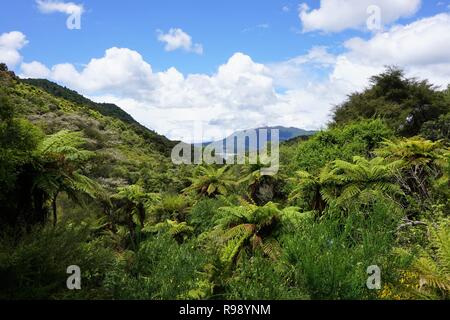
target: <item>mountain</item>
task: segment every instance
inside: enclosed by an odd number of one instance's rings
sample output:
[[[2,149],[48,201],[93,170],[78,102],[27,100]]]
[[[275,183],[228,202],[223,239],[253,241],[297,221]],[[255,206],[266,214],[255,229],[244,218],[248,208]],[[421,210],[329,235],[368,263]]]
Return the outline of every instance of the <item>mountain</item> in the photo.
[[[140,135],[151,144],[155,146],[157,150],[167,155],[170,155],[170,151],[175,144],[175,142],[170,141],[165,137],[143,126],[121,108],[114,104],[108,103],[96,103],[72,90],[45,79],[22,79],[19,81],[41,89],[51,95],[71,102],[78,105],[84,106],[97,112],[107,117],[112,117],[120,120],[130,125],[135,132]]]
[[[175,183],[171,182],[171,177],[181,176],[176,172],[182,169],[172,163],[170,156],[172,149],[177,143],[141,125],[127,113],[114,104],[96,103],[71,90],[46,80],[21,79],[2,65],[0,71],[0,91],[14,107],[15,117],[30,122],[45,135],[51,135],[64,130],[82,132],[87,141],[86,149],[95,152],[95,158],[89,164],[89,170],[90,177],[101,183],[108,190],[114,190],[118,187],[135,183],[140,179],[144,179],[152,191],[157,192],[173,187]]]
[[[106,117],[111,117],[118,119],[131,126],[134,132],[142,137],[158,151],[168,156],[177,142],[170,141],[170,140],[145,127],[138,122],[129,114],[115,104],[107,103],[97,103],[81,95],[77,92],[68,88],[64,87],[45,79],[17,79],[23,83],[38,88],[55,97],[69,101],[77,105],[86,107],[101,114]],[[283,142],[300,137],[300,139],[306,138],[316,133],[316,131],[310,131],[292,127],[274,126],[276,127],[263,127],[255,129],[258,135],[260,130],[265,129],[269,130],[269,141],[270,139],[270,130],[279,129],[280,142]],[[245,131],[238,131],[229,136],[232,137],[237,137],[245,135]],[[220,141],[204,143],[203,147],[212,143],[220,143]],[[246,150],[249,149],[249,144],[246,140]],[[225,139],[221,141],[227,141]]]
[[[248,138],[245,139],[245,150],[248,151],[253,152],[260,149],[265,146],[260,146],[259,139],[259,135],[261,130],[267,130],[267,136],[268,141],[271,141],[271,130],[279,130],[279,141],[280,143],[288,141],[294,139],[304,140],[313,135],[318,131],[310,131],[293,127],[274,126],[276,127],[262,127],[254,129],[244,130],[235,132],[226,138],[222,140],[200,144],[196,144],[196,146],[202,145],[205,146],[213,145],[216,146],[224,145],[224,153],[230,153],[226,149],[226,141],[229,139],[234,139],[235,143],[239,139],[244,139],[247,134],[253,130],[255,130],[257,138],[256,144],[256,148],[250,147],[250,143]],[[232,153],[237,153],[237,147],[235,146],[234,150]]]
[[[302,137],[308,137],[313,135],[318,132],[317,131],[313,131],[301,129],[293,127],[289,127],[278,126],[274,127],[271,127],[259,128],[256,130],[265,129],[278,129],[279,131],[280,138],[280,142],[284,142],[295,138]]]

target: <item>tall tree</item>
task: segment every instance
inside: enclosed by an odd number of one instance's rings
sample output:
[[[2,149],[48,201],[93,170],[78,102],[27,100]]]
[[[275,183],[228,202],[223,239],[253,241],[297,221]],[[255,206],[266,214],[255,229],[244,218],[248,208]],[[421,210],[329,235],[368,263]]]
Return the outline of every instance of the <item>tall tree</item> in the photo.
[[[436,119],[441,115],[450,112],[450,104],[445,97],[445,93],[438,90],[426,80],[421,81],[414,79],[405,78],[404,71],[396,67],[388,67],[386,71],[379,75],[372,77],[370,81],[371,87],[360,93],[355,93],[349,96],[348,100],[335,108],[333,118],[333,125],[342,125],[347,124],[357,119],[381,118],[385,121],[398,133],[408,137],[417,135],[425,122]]]

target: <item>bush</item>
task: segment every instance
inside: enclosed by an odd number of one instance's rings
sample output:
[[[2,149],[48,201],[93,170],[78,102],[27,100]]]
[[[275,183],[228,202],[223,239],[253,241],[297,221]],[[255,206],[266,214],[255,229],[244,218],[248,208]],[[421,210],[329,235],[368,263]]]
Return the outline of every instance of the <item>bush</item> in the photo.
[[[317,134],[309,140],[300,144],[292,166],[288,167],[288,173],[292,175],[292,171],[301,170],[307,171],[312,174],[316,173],[329,162],[337,159],[349,161],[356,155],[363,156],[368,156],[385,139],[392,138],[393,134],[391,130],[380,120],[366,120],[340,128],[336,128],[321,132]]]
[[[138,251],[134,254],[128,255],[117,261],[115,271],[107,275],[106,287],[112,291],[115,299],[154,299],[158,300],[175,299],[180,299],[191,290],[196,288],[203,278],[201,272],[207,263],[207,257],[201,252],[197,250],[194,242],[185,243],[180,245],[168,235],[159,235],[142,243]]]
[[[0,282],[2,286],[0,293],[0,299],[63,299],[67,298],[84,299],[104,298],[108,294],[101,289],[104,275],[112,265],[113,255],[112,251],[103,247],[100,238],[92,242],[87,242],[90,233],[85,229],[59,226],[54,228],[37,229],[18,241],[11,236],[4,235],[0,242]],[[78,265],[81,270],[81,280],[82,290],[71,291],[66,288],[66,281],[69,276],[66,272],[67,268],[72,265]]]
[[[448,144],[450,141],[450,113],[445,114],[441,116],[437,119],[424,123],[421,130],[421,135],[427,139],[434,141],[441,140],[445,140]]]
[[[193,226],[198,234],[202,233],[213,228],[214,226],[215,217],[217,213],[219,208],[226,206],[226,202],[221,199],[205,199],[196,203],[191,210],[188,216],[188,223]]]
[[[362,92],[351,94],[345,102],[335,108],[333,116],[333,125],[342,125],[354,122],[357,119],[383,118],[389,126],[402,136],[411,137],[419,134],[424,123],[436,119],[441,115],[449,112],[450,104],[446,100],[448,96],[448,91],[445,92],[439,91],[427,80],[419,80],[412,78],[406,78],[403,71],[395,67],[388,67],[386,71],[379,75],[375,76],[370,79],[371,86]]]
[[[233,275],[226,283],[225,288],[225,298],[233,300],[297,300],[299,299],[304,300],[309,298],[305,291],[303,284],[295,283],[292,275],[293,271],[288,267],[279,261],[268,260],[260,255],[255,255],[250,259],[247,257],[243,257]]]
[[[306,224],[294,235],[286,236],[283,241],[283,245],[286,251],[286,260],[293,265],[296,271],[295,278],[304,283],[312,299],[373,299],[378,297],[379,292],[375,290],[367,290],[366,283],[369,275],[365,272],[370,265],[378,265],[382,271],[382,282],[395,282],[400,263],[392,251],[395,244],[395,232],[399,218],[393,215],[389,206],[379,202],[374,205],[370,212],[353,212],[350,216],[341,217],[339,212],[333,212],[333,209],[329,209],[325,216],[319,221],[310,220],[310,224]]]

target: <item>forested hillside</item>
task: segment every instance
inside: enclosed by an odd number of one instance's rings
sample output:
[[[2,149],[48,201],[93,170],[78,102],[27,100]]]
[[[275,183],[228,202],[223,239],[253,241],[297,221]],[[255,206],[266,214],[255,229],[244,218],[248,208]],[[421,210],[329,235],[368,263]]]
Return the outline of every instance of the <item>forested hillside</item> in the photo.
[[[94,103],[74,92],[44,80],[20,80],[2,65],[0,74],[0,298],[7,299],[431,299],[450,299],[450,151],[449,147],[450,89],[440,90],[421,80],[407,79],[399,69],[391,68],[373,78],[367,90],[352,95],[336,108],[329,128],[306,140],[298,139],[281,145],[281,171],[275,176],[261,176],[262,165],[173,165],[169,156],[174,143],[144,128],[116,106]],[[78,265],[81,270],[81,290],[67,290],[67,266]],[[382,270],[380,287],[367,287],[368,269],[374,266]]]
[[[166,155],[170,155],[171,148],[176,145],[163,136],[159,135],[140,124],[127,113],[114,104],[106,103],[96,103],[82,96],[76,92],[67,88],[63,87],[44,79],[23,79],[22,82],[39,88],[54,96],[73,103],[76,105],[83,106],[93,110],[107,117],[118,119],[130,125],[129,128],[144,139],[153,148]]]

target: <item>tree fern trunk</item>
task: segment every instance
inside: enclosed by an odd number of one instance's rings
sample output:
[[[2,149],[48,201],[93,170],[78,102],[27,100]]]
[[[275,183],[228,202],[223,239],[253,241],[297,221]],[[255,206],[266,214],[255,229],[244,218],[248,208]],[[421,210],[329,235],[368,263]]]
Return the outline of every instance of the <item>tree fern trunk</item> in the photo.
[[[52,202],[53,219],[53,226],[55,227],[57,223],[57,194],[56,194],[53,199]]]

